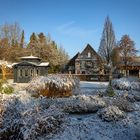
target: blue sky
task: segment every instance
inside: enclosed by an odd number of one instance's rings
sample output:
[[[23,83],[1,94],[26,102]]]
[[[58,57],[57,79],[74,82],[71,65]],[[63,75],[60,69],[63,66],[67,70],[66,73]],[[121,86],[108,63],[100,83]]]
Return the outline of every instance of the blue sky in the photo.
[[[56,41],[58,45],[62,45],[71,57],[77,53],[82,51],[87,43],[91,44],[97,52],[99,46],[103,28],[105,18],[108,14],[112,22],[116,36],[116,40],[120,40],[123,34],[128,34],[135,42],[136,48],[140,50],[140,0],[0,0],[0,25],[5,23],[5,22],[9,23],[18,22],[22,28],[25,32],[25,37],[27,41],[32,32],[37,32],[35,33],[43,32],[47,35],[50,32],[51,37]]]

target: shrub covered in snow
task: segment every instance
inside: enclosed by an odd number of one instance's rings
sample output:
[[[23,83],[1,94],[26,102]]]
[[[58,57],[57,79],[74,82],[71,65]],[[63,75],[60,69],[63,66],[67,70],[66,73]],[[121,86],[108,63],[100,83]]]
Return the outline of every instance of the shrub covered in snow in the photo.
[[[62,75],[50,75],[46,77],[37,77],[35,78],[30,82],[28,88],[27,86],[27,90],[28,92],[33,94],[34,95],[41,95],[49,97],[57,97],[70,96],[73,89],[79,86],[79,80],[77,78],[73,78],[68,76]]]
[[[25,95],[10,95],[8,96],[4,96],[4,97],[0,99],[0,139],[6,140],[7,139],[12,139],[17,140],[21,139],[25,140],[38,139],[42,136],[46,137],[46,138],[57,132],[61,126],[65,121],[65,113],[64,113],[59,109],[52,105],[53,106],[45,106],[44,102],[44,98],[33,99],[32,97],[28,97],[27,101]]]
[[[112,86],[117,89],[124,90],[140,90],[140,83],[139,79],[135,78],[119,78],[121,79],[116,79],[112,80]]]
[[[65,114],[58,109],[54,106],[50,106],[47,110],[27,110],[27,111],[23,113],[24,121],[24,125],[21,129],[21,131],[23,135],[23,139],[25,140],[32,139],[36,139],[40,137],[46,137],[46,138],[58,132],[59,128],[62,127],[63,124],[65,120]]]
[[[106,104],[105,103],[102,99],[96,96],[89,96],[79,95],[77,96],[73,96],[69,98],[61,99],[53,99],[56,107],[60,108],[64,110],[64,112],[69,113],[92,113],[96,112],[101,108],[105,107]]]
[[[131,90],[129,91],[123,91],[120,93],[120,97],[121,96],[126,99],[130,102],[132,103],[137,102],[139,102],[140,100],[140,92],[138,91]]]
[[[116,99],[112,99],[112,103],[115,107],[116,106],[121,110],[126,112],[130,112],[135,110],[134,104],[128,101],[125,97],[120,96],[118,97],[114,98]]]
[[[118,121],[120,119],[125,117],[125,116],[124,112],[120,110],[117,106],[110,106],[106,108],[104,108],[101,112],[100,110],[99,117],[105,121],[109,121],[107,122],[114,121]]]

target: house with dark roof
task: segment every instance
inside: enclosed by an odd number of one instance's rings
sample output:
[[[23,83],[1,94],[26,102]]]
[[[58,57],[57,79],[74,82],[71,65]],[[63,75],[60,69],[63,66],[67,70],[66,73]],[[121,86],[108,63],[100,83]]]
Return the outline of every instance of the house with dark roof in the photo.
[[[25,57],[21,57],[21,61],[19,63],[15,63],[13,67],[14,75],[14,82],[21,83],[25,83],[29,82],[33,78],[37,76],[43,76],[47,75],[48,68],[49,64],[48,62],[42,62],[40,58],[33,56],[27,56]]]
[[[69,61],[68,66],[69,73],[76,74],[99,74],[103,73],[104,69],[103,71],[103,63],[101,58],[97,53],[91,46],[92,45],[88,44],[87,45],[84,50],[80,53],[78,53]]]
[[[131,59],[130,60],[127,64],[126,66],[123,61],[123,60],[119,63],[118,68],[120,72],[121,73],[126,76],[127,75],[128,76],[132,76],[139,77],[140,79],[140,57],[134,57]]]
[[[68,65],[68,69],[69,73],[74,74],[75,72],[75,61],[78,57],[80,54],[79,52],[71,59],[70,60],[67,65]]]

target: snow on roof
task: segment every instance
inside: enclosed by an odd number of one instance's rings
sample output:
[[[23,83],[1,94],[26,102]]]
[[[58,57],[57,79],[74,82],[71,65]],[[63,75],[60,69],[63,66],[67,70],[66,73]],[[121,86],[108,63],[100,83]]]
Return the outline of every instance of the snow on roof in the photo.
[[[7,66],[8,68],[12,68],[12,64],[8,64]]]
[[[0,61],[0,65],[4,64],[5,65],[9,68],[11,68],[16,64],[18,63],[11,63],[7,61],[1,60]]]
[[[17,64],[19,63],[12,63],[12,65],[11,63],[12,67]]]
[[[29,56],[21,57],[21,59],[41,59],[39,58],[31,55]]]
[[[48,66],[49,64],[49,62],[43,62],[38,65],[40,66]]]

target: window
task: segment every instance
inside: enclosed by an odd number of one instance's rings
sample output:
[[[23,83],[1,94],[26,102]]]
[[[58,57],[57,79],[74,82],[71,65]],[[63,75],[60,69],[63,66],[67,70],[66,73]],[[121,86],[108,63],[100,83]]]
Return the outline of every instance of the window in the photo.
[[[82,61],[81,64],[81,68],[85,68],[85,61]]]
[[[82,74],[85,74],[85,71],[82,71]]]
[[[25,69],[25,77],[29,76],[28,75],[28,71],[29,70]]]
[[[37,68],[36,73],[37,77],[39,74],[39,70]]]
[[[18,72],[18,76],[21,77],[23,76],[22,71],[22,69],[19,69]]]
[[[38,76],[38,74],[39,72],[37,68],[36,72]]]
[[[32,77],[33,75],[33,70],[31,68],[30,73]]]
[[[91,57],[91,53],[89,51],[88,53],[88,57]]]

